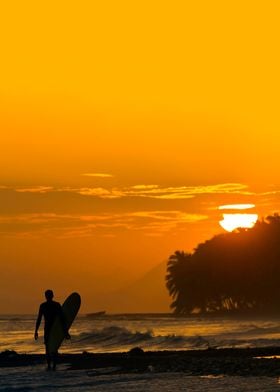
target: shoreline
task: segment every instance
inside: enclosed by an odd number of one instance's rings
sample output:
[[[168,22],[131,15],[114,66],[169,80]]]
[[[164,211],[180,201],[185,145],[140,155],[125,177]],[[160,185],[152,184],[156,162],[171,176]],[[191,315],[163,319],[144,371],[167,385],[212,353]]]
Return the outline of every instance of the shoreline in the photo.
[[[180,351],[144,351],[139,348],[134,348],[128,352],[116,353],[97,353],[99,354],[85,352],[80,354],[59,354],[58,359],[58,368],[60,363],[66,365],[68,370],[89,370],[97,375],[104,374],[143,373],[155,373],[180,372],[192,376],[219,375],[242,376],[255,376],[280,377],[280,347],[267,347],[265,348],[237,348],[215,349]],[[0,353],[0,367],[3,368],[27,366],[33,366],[45,364],[45,358],[44,354],[18,354],[13,351],[5,351]]]

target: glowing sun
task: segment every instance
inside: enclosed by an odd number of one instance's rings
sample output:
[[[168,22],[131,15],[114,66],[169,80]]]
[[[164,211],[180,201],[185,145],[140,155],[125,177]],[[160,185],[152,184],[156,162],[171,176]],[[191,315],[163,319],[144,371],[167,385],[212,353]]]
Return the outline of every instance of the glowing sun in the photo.
[[[223,219],[219,222],[223,229],[230,232],[238,228],[252,228],[258,220],[258,214],[254,213],[249,213],[232,212],[228,213],[223,213]],[[252,204],[235,204],[233,205],[227,205],[218,207],[221,210],[245,210],[256,207]]]

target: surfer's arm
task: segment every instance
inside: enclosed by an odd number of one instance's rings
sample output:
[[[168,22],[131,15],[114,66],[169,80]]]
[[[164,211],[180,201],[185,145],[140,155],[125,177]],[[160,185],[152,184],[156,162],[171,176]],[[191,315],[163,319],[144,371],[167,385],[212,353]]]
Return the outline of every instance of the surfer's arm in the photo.
[[[36,323],[34,337],[36,341],[38,338],[38,330],[40,326],[43,314],[42,307],[40,306],[37,319]]]

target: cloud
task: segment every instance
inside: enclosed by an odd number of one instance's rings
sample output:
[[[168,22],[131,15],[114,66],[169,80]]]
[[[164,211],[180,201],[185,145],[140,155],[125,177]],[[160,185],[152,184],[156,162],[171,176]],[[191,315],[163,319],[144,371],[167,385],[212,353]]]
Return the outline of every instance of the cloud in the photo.
[[[208,185],[194,186],[166,187],[161,187],[158,185],[136,185],[128,187],[106,189],[108,188],[82,188],[78,189],[72,188],[64,188],[65,191],[78,193],[82,195],[99,197],[105,199],[125,198],[128,197],[143,198],[164,199],[169,200],[194,198],[195,196],[205,194],[205,195],[212,194],[237,194],[250,195],[254,193],[248,191],[248,186],[243,184],[235,183],[227,183],[223,184]]]
[[[110,178],[115,177],[111,174],[107,173],[84,173],[80,175],[88,177],[103,178]]]
[[[234,202],[247,204],[253,202],[258,209],[258,213],[264,216],[277,210],[280,200],[278,191],[269,189],[270,192],[251,192],[247,185],[236,183],[226,183],[209,185],[187,186],[164,186],[142,183],[124,187],[55,187],[42,185],[14,187],[0,186],[0,192],[2,196],[2,207],[3,215],[0,215],[0,232],[8,235],[35,236],[50,236],[58,238],[97,236],[110,238],[126,231],[137,232],[142,235],[157,236],[178,232],[207,219],[217,220],[218,207],[228,203],[227,207],[232,206]],[[23,193],[31,193],[28,198],[22,196]],[[39,196],[50,193],[49,198]],[[160,203],[156,200],[165,200],[170,202]],[[114,199],[123,199],[122,202],[115,202]],[[186,202],[172,202],[177,200],[186,200]],[[10,198],[11,192],[17,192]],[[164,205],[167,210],[161,210]],[[8,206],[7,200],[12,201]],[[91,214],[90,211],[98,211]]]
[[[208,218],[206,215],[194,214],[190,214],[180,211],[162,211],[139,211],[124,213],[114,213],[116,214],[103,213],[91,215],[44,213],[38,214],[25,214],[6,216],[0,216],[0,232],[23,236],[32,235],[37,237],[41,235],[58,237],[62,238],[77,237],[84,237],[96,235],[105,236],[114,236],[120,231],[134,231],[152,234],[163,234],[176,229],[185,224],[192,224]]]
[[[253,192],[248,191],[248,186],[240,183],[225,183],[221,184],[192,186],[163,187],[159,185],[151,184],[142,184],[125,187],[115,187],[111,188],[99,187],[61,187],[57,188],[50,186],[15,187],[14,190],[19,193],[34,193],[63,192],[74,193],[86,196],[90,196],[103,199],[137,198],[163,199],[164,200],[188,199],[193,198],[199,195],[222,194],[254,195]],[[14,189],[5,187],[4,189]],[[107,176],[112,176],[108,174]]]
[[[48,223],[63,220],[69,219],[73,219],[72,215],[61,214],[51,213],[26,213],[28,214],[8,215],[0,215],[0,225],[1,223],[16,224],[30,224],[35,225]]]
[[[174,221],[174,217],[178,221],[183,222],[187,222],[189,223],[207,219],[207,215],[197,214],[190,214],[180,211],[139,211],[137,212],[127,213],[126,216],[136,218],[147,218],[155,220],[164,221]]]
[[[131,187],[131,189],[142,190],[158,189],[160,187],[157,185],[143,185],[139,184],[141,185],[135,185]]]
[[[106,199],[111,199],[124,197],[124,193],[115,189],[113,190],[108,190],[104,188],[81,188],[79,189],[74,190],[74,192],[78,192],[76,193],[87,196],[93,196]],[[71,189],[67,191],[73,192]]]
[[[255,204],[248,203],[246,204],[236,204],[222,205],[217,208],[220,210],[243,210],[255,208]]]
[[[50,186],[36,186],[34,187],[30,187],[16,188],[15,191],[19,193],[46,193],[54,190],[54,188]]]
[[[260,193],[260,195],[265,196],[275,195],[279,195],[280,194],[280,190],[272,190],[274,191],[269,191]]]

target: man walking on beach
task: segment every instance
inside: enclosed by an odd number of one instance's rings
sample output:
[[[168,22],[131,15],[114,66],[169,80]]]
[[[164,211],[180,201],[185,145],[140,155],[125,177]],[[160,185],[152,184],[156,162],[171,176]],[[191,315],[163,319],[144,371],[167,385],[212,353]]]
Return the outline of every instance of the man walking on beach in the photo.
[[[46,348],[47,370],[51,370],[51,363],[53,363],[52,369],[55,370],[56,368],[57,353],[53,354],[49,353],[49,349],[48,346],[51,328],[56,318],[59,317],[61,320],[63,327],[64,325],[65,337],[66,339],[70,339],[70,336],[66,327],[61,305],[57,302],[53,300],[54,295],[52,290],[46,290],[45,293],[46,302],[45,302],[40,305],[37,319],[36,324],[34,336],[35,340],[39,339],[38,338],[38,332],[41,322],[43,315],[44,317],[44,343]]]

